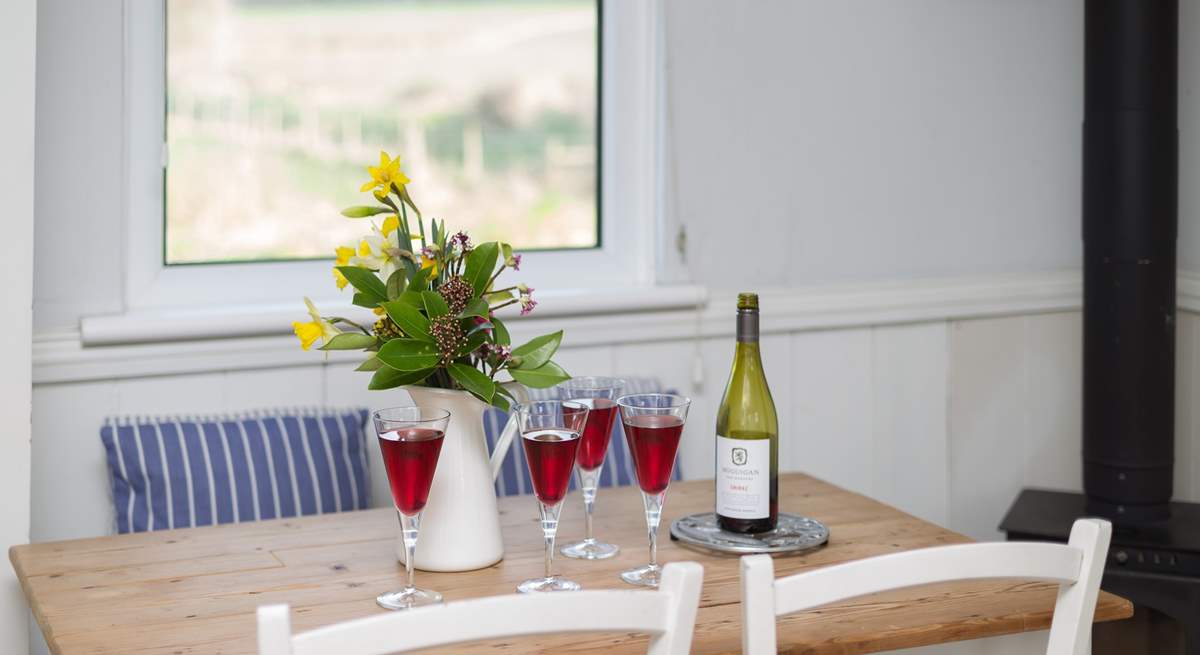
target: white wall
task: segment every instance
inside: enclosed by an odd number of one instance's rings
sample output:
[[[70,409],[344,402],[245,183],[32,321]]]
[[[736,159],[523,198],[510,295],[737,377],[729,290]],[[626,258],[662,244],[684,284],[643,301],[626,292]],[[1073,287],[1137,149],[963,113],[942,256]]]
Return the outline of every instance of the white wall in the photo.
[[[721,286],[810,284],[828,281],[1062,269],[1078,266],[1082,34],[1082,3],[1053,0],[905,0],[819,0],[734,3],[715,0],[666,0],[666,54],[668,67],[669,208],[690,229],[689,265],[695,281]],[[35,321],[38,328],[73,328],[80,315],[120,312],[122,244],[122,3],[40,0],[39,9],[37,258]],[[1184,210],[1190,214],[1200,196],[1185,183],[1194,169],[1189,71],[1200,54],[1187,36],[1200,32],[1200,12],[1184,2],[1183,52]],[[1200,233],[1184,221],[1184,263],[1200,269]],[[72,181],[72,194],[57,193],[63,160],[90,172]],[[72,276],[70,269],[89,270],[88,276]]]
[[[80,315],[120,312],[123,250],[123,63],[122,1],[38,0],[37,103],[36,215],[34,320],[36,328],[77,326]]]
[[[689,267],[693,280],[722,288],[1066,269],[1079,265],[1079,163],[1082,96],[1082,3],[1053,0],[905,0],[818,0],[733,3],[716,0],[666,0],[668,208],[689,229]],[[35,327],[76,328],[80,316],[121,311],[123,113],[122,4],[40,0],[38,84]],[[1200,63],[1200,7],[1181,2],[1181,267],[1200,271],[1200,187],[1186,183],[1200,167],[1194,70]],[[63,193],[59,166],[65,161],[90,172],[71,181],[72,193]]]
[[[1055,0],[777,0],[748,3],[717,0],[672,0],[667,5],[672,202],[679,220],[689,225],[689,262],[694,281],[715,284],[808,284],[829,281],[1064,269],[1080,266],[1080,164],[1083,91],[1082,1]],[[1200,170],[1200,99],[1196,92],[1200,59],[1200,4],[1180,2],[1180,265],[1200,271],[1200,186],[1190,183]]]
[[[4,236],[0,241],[0,275],[5,321],[4,337],[0,342],[0,423],[4,426],[0,447],[0,550],[30,541],[30,494],[31,351],[34,191],[32,163],[34,159],[36,0],[7,0],[0,4],[0,84],[5,98],[0,104],[0,192],[5,207]],[[0,566],[0,652],[15,653],[28,649],[28,613],[20,587],[10,566]]]

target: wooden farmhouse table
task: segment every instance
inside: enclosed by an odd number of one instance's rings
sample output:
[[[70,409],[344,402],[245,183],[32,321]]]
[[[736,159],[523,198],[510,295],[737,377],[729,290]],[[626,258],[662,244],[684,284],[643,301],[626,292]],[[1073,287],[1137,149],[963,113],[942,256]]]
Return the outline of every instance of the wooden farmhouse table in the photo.
[[[9,555],[38,623],[54,653],[255,653],[255,608],[263,603],[290,603],[296,631],[379,613],[375,595],[402,587],[403,569],[396,560],[397,519],[388,509],[18,546]],[[1050,584],[988,581],[934,585],[866,597],[779,619],[779,650],[797,653],[863,653],[1044,629],[1049,626],[1056,590]],[[866,497],[799,473],[781,476],[781,508],[821,520],[832,529],[829,545],[807,554],[777,559],[776,572],[780,576],[844,561],[927,546],[968,542],[967,538]],[[712,481],[677,482],[668,492],[660,538],[660,562],[696,560],[705,567],[705,579],[693,645],[695,653],[735,653],[741,651],[738,558],[705,554],[684,548],[667,537],[672,519],[712,508]],[[517,582],[541,573],[543,546],[534,498],[518,495],[500,500],[506,557],[487,569],[461,573],[417,572],[418,585],[443,592],[447,601],[513,592]],[[594,562],[555,557],[556,570],[590,589],[626,588],[617,572],[646,562],[647,548],[642,503],[635,487],[600,490],[596,516],[596,535],[623,547],[617,558]],[[486,650],[493,653],[644,653],[646,637],[622,634],[572,634],[488,642]],[[571,494],[564,509],[558,540],[564,542],[581,537],[583,512],[578,493]],[[1101,592],[1095,620],[1108,621],[1132,615],[1129,601]],[[444,651],[484,652],[481,643]]]

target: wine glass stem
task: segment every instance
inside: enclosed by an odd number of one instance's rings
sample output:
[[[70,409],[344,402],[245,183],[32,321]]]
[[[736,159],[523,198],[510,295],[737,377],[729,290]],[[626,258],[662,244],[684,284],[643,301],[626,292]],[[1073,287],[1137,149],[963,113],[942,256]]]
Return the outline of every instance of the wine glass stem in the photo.
[[[589,543],[594,542],[593,531],[593,519],[594,497],[594,491],[590,496],[585,491],[584,495],[585,511],[585,541]]]
[[[405,562],[407,578],[407,585],[406,590],[413,590],[415,586],[414,560],[419,528],[420,514],[408,515],[399,512],[404,544],[406,553]]]
[[[557,507],[550,507],[540,503],[539,504],[542,510],[541,515],[541,520],[545,543],[545,577],[550,578],[553,576],[552,571],[552,566],[555,542],[558,523],[558,514]]]
[[[581,470],[579,472],[581,480],[581,489],[585,507],[585,540],[588,544],[594,541],[593,532],[593,513],[596,494],[596,472],[585,472]]]
[[[657,533],[661,519],[661,513],[663,500],[665,494],[661,493],[657,494],[649,494],[643,493],[649,542],[649,557],[651,566],[657,566]]]

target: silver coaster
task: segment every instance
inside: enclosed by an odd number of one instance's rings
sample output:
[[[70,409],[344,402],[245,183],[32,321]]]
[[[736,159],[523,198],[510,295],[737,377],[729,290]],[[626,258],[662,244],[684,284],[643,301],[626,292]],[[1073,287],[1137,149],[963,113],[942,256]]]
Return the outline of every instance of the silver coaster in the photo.
[[[786,513],[779,513],[776,528],[768,532],[756,534],[740,534],[723,531],[718,527],[715,514],[710,512],[685,516],[673,522],[670,529],[671,537],[684,545],[711,551],[739,554],[766,553],[782,553],[793,554],[819,547],[829,540],[829,529],[823,524],[813,519]]]

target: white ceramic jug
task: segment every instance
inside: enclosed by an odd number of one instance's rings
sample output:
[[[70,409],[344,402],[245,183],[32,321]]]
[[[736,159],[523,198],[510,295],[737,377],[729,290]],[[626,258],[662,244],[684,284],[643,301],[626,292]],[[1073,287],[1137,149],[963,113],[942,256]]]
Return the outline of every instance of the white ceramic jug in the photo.
[[[416,568],[428,571],[463,571],[488,567],[503,558],[503,543],[493,482],[517,431],[516,421],[509,421],[489,458],[483,426],[483,414],[490,406],[464,391],[412,386],[406,388],[417,406],[442,408],[450,412],[450,419],[444,439],[427,504],[422,514],[415,563]],[[528,402],[524,387],[509,382],[506,386],[521,402]],[[398,536],[397,557],[403,562],[405,552],[402,539]]]

